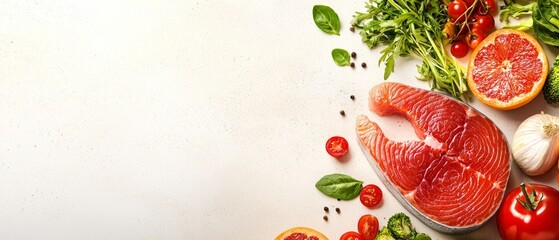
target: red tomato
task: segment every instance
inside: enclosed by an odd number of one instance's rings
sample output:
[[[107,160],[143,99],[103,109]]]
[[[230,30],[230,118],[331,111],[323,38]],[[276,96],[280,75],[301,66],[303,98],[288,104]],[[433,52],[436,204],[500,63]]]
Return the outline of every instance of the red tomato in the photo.
[[[374,240],[379,231],[379,224],[378,219],[374,216],[370,214],[366,214],[361,217],[358,222],[358,232],[363,236],[365,240]]]
[[[338,136],[334,136],[327,140],[326,145],[326,150],[328,154],[335,158],[341,158],[348,152],[349,148],[347,140],[345,138]]]
[[[471,49],[475,49],[487,36],[487,34],[483,31],[479,29],[473,28],[470,32],[466,37],[466,40],[468,45]]]
[[[351,231],[344,233],[340,238],[340,240],[366,240],[362,235],[358,233],[353,231]]]
[[[463,41],[462,40],[458,40],[451,44],[451,53],[454,57],[459,58],[465,57],[468,53],[469,52],[469,48],[467,44]]]
[[[467,5],[469,7],[473,5],[475,1],[476,0],[463,0]]]
[[[369,208],[375,207],[376,206],[381,202],[382,198],[382,193],[381,189],[377,186],[373,184],[368,184],[370,185],[367,185],[361,190],[360,195],[360,200],[363,205]]]
[[[474,21],[472,24],[473,28],[476,29],[476,28],[487,33],[488,33],[494,29],[495,27],[495,21],[493,16],[489,15],[485,15],[475,14],[474,17]]]
[[[494,15],[498,13],[499,11],[496,0],[480,0],[477,4],[477,12],[482,15]]]
[[[542,199],[537,204],[533,205],[534,210],[530,210],[522,206],[519,200],[526,201],[526,197],[522,190],[525,184],[521,184],[521,186],[516,188],[509,192],[503,201],[501,206],[497,214],[497,222],[499,233],[503,240],[522,239],[554,240],[559,239],[559,191],[549,186],[538,184],[534,184],[526,185],[526,195],[536,196],[535,200]]]
[[[451,20],[455,23],[459,23],[463,22],[466,18],[466,12],[468,8],[467,4],[464,1],[460,0],[453,0],[448,6],[448,14]]]

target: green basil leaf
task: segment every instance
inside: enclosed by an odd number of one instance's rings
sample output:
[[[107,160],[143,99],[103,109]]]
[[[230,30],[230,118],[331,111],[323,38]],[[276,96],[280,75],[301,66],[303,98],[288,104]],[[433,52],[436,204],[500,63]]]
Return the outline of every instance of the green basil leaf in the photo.
[[[315,5],[313,8],[313,18],[315,23],[319,29],[326,33],[339,35],[340,26],[340,22],[339,18],[337,14],[333,9],[328,6],[320,5]]]
[[[350,55],[347,50],[337,48],[335,49],[333,49],[331,54],[332,54],[333,59],[337,65],[342,66],[348,66],[350,63]]]
[[[360,193],[363,187],[363,182],[355,179],[347,175],[334,173],[323,177],[314,185],[318,190],[324,194],[330,197],[343,200],[350,200],[356,198]]]

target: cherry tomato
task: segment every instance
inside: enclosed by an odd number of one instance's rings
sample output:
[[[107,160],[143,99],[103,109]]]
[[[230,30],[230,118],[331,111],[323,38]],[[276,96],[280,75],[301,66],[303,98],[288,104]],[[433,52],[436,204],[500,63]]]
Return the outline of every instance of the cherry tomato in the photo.
[[[487,34],[483,31],[479,29],[473,28],[470,32],[466,37],[466,40],[468,45],[471,49],[475,49],[487,36]]]
[[[557,225],[559,221],[559,191],[549,186],[538,184],[521,184],[520,186],[512,190],[504,199],[500,208],[497,213],[497,222],[499,233],[503,240],[520,239],[533,239],[544,240],[559,239],[559,226]],[[520,201],[528,203],[527,208],[522,205]],[[536,202],[531,199],[536,200],[541,200],[536,204],[529,204]],[[529,201],[526,201],[528,195],[532,197],[528,197]],[[523,193],[523,187],[526,193]],[[531,206],[534,210],[530,210]]]
[[[465,57],[468,53],[469,52],[469,48],[467,44],[463,41],[462,40],[458,40],[451,44],[451,53],[454,57],[459,58]]]
[[[476,12],[481,15],[496,15],[499,11],[496,0],[480,0],[477,4],[477,10]]]
[[[382,198],[382,190],[377,186],[373,184],[368,184],[370,185],[367,185],[361,190],[360,195],[360,200],[363,205],[369,208],[375,207],[376,206],[381,202]]]
[[[330,138],[329,138],[326,143],[326,150],[328,154],[335,158],[341,158],[348,152],[349,148],[347,140],[345,138],[338,136],[334,136]]]
[[[351,231],[344,233],[340,238],[340,240],[366,240],[362,235],[358,233],[353,231]]]
[[[464,1],[460,0],[453,0],[448,6],[448,14],[451,20],[455,23],[459,23],[463,22],[466,18],[466,12],[468,8],[467,4]]]
[[[463,0],[467,5],[468,7],[472,6],[475,2],[475,0]]]
[[[374,240],[377,235],[379,231],[379,224],[378,219],[374,216],[370,214],[366,214],[361,217],[358,222],[358,232],[363,236],[365,240]]]
[[[472,28],[476,28],[487,33],[491,32],[495,27],[495,21],[493,16],[489,15],[485,15],[475,14],[474,16],[474,20],[472,24]]]

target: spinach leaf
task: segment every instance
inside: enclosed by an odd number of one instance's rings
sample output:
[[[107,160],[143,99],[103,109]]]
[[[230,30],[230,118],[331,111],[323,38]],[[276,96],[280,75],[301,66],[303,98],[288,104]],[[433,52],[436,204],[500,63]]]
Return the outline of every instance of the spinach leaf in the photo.
[[[348,66],[350,63],[350,54],[346,50],[338,48],[334,49],[333,49],[331,54],[332,54],[333,59],[337,65],[342,66]]]
[[[533,21],[533,29],[539,39],[545,43],[554,46],[559,46],[559,30],[553,25],[546,21],[545,17],[543,14],[539,5],[535,5],[533,9],[532,17]]]
[[[532,29],[540,40],[549,45],[555,46],[559,46],[559,0],[539,0],[528,3],[518,0],[505,0],[505,5],[501,7],[500,17],[501,21],[509,22],[507,18],[511,17],[517,19],[521,16],[526,15],[531,15],[530,19],[520,22],[520,24],[511,26],[507,25],[503,28],[515,29],[527,31]]]
[[[331,7],[323,5],[315,5],[313,8],[313,18],[315,23],[319,29],[326,33],[339,35],[340,26],[340,22],[339,18],[337,14]]]
[[[360,193],[363,187],[362,186],[363,182],[355,179],[350,176],[342,174],[335,173],[323,177],[314,185],[318,190],[324,194],[330,197],[343,200],[350,200],[356,198]]]

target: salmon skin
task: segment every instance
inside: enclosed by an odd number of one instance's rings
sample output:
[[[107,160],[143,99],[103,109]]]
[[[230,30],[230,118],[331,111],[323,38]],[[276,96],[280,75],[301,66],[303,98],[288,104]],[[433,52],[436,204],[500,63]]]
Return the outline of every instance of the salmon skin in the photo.
[[[510,174],[512,157],[505,137],[492,121],[468,105],[441,94],[397,83],[385,82],[372,88],[369,93],[369,104],[370,110],[381,116],[399,114],[408,119],[414,128],[419,140],[398,142],[388,139],[378,125],[362,115],[357,118],[356,129],[361,147],[375,171],[387,188],[407,210],[427,225],[440,232],[452,234],[461,234],[473,231],[479,228],[493,216],[498,209],[503,198]]]

